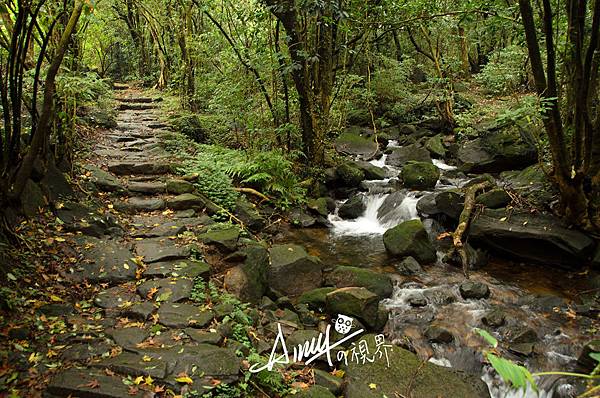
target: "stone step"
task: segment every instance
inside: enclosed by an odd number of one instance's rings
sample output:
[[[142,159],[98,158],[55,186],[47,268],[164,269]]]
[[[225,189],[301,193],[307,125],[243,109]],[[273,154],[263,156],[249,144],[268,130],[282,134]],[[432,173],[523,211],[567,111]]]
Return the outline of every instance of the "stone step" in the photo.
[[[125,213],[132,214],[140,212],[149,212],[154,211],[161,210],[165,208],[165,200],[158,198],[151,198],[133,197],[126,201],[119,201],[114,203],[114,207],[117,211]]]
[[[143,104],[133,103],[122,103],[118,105],[118,110],[143,110],[156,109],[157,107],[156,105],[152,104],[147,104],[141,103]]]
[[[150,181],[146,182],[142,181],[133,181],[129,183],[127,188],[130,192],[139,193],[146,195],[151,195],[159,193],[166,193],[166,184],[162,182],[156,182]]]
[[[157,175],[170,173],[174,166],[168,163],[156,162],[143,162],[121,161],[110,162],[108,166],[109,171],[117,175],[130,175],[141,174],[145,175],[150,174]]]
[[[150,103],[155,102],[155,99],[150,97],[121,97],[116,99],[120,102],[127,103]]]
[[[126,90],[130,88],[129,85],[121,83],[115,83],[117,82],[113,83],[113,89],[116,90]]]

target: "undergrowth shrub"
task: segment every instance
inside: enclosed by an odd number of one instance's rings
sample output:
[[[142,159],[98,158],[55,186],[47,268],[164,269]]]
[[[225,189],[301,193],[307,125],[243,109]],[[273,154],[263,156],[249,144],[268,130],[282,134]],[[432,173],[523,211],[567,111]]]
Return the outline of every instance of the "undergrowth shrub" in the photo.
[[[527,63],[528,58],[526,49],[520,46],[512,45],[496,51],[491,57],[489,62],[475,78],[490,94],[499,95],[506,94],[517,91],[527,85],[528,70]]]

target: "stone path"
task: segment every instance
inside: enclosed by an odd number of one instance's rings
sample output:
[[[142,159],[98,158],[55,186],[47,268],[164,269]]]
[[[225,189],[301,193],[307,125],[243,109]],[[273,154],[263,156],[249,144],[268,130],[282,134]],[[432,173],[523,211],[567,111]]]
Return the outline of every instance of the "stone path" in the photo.
[[[62,360],[75,366],[57,373],[50,381],[46,394],[58,397],[148,397],[166,387],[177,394],[187,391],[207,391],[201,387],[214,385],[214,381],[231,382],[238,379],[241,361],[233,349],[217,346],[224,338],[210,329],[215,317],[213,311],[190,303],[195,277],[209,278],[211,267],[199,258],[201,248],[181,235],[186,231],[199,232],[213,222],[204,211],[208,200],[196,192],[191,182],[176,177],[172,172],[177,163],[160,145],[161,135],[169,133],[165,124],[160,121],[157,100],[142,96],[133,89],[118,91],[118,127],[101,136],[93,148],[89,163],[84,166],[102,201],[109,200],[112,211],[101,213],[96,208],[73,202],[64,203],[58,214],[68,231],[79,232],[74,238],[81,252],[76,263],[65,277],[75,283],[101,284],[103,288],[92,301],[96,307],[89,311],[61,313],[73,332],[64,337]]]

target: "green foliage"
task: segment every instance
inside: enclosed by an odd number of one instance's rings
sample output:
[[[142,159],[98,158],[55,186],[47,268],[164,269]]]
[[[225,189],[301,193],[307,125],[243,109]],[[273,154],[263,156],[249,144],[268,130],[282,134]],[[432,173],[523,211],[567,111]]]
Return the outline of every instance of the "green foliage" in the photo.
[[[476,81],[483,85],[489,93],[497,95],[511,93],[525,86],[527,82],[527,52],[525,48],[516,45],[512,45],[501,49],[495,52],[491,57],[490,61],[476,77]]]

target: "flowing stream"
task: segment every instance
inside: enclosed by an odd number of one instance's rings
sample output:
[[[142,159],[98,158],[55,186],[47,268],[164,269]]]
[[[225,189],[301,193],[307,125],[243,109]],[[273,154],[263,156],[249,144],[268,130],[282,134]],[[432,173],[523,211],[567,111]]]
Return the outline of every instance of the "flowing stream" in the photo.
[[[588,288],[585,277],[574,272],[492,258],[485,268],[471,272],[471,280],[487,283],[492,293],[488,300],[463,300],[457,286],[465,280],[461,270],[441,262],[442,253],[438,253],[438,264],[424,267],[424,272],[409,277],[399,276],[394,266],[399,261],[388,256],[383,245],[382,234],[388,229],[404,221],[420,217],[416,208],[418,199],[428,192],[395,191],[394,187],[400,170],[386,165],[387,154],[378,159],[370,161],[373,165],[386,168],[388,178],[380,181],[367,181],[362,184],[368,189],[363,198],[366,208],[361,216],[353,220],[345,220],[337,215],[341,200],[334,213],[329,215],[330,228],[291,229],[284,240],[303,244],[313,254],[318,255],[326,265],[347,265],[366,267],[390,274],[396,282],[393,295],[384,301],[391,314],[384,332],[397,344],[406,345],[406,338],[420,357],[440,365],[480,374],[494,398],[530,397],[557,398],[573,396],[575,389],[568,380],[549,377],[537,381],[541,388],[539,395],[532,391],[515,391],[506,386],[488,365],[484,365],[481,351],[487,346],[472,328],[479,327],[489,331],[502,342],[508,341],[511,329],[526,327],[536,330],[539,340],[532,354],[523,357],[506,350],[502,355],[522,364],[532,371],[572,370],[583,344],[591,338],[583,332],[586,328],[586,321],[575,317],[566,324],[564,315],[557,314],[557,308],[576,298],[578,292]],[[424,331],[431,323],[444,328],[453,333],[454,341],[448,344],[430,343],[424,336]],[[505,314],[506,324],[495,331],[482,325],[482,318],[490,309],[499,309]],[[437,184],[436,191],[460,186],[466,181],[449,176]],[[444,230],[433,219],[423,219],[432,240]],[[456,168],[436,159],[432,162],[444,173],[452,171]],[[388,146],[397,147],[398,143],[391,140]],[[424,305],[413,305],[420,300]]]

